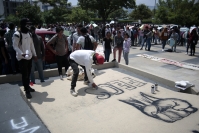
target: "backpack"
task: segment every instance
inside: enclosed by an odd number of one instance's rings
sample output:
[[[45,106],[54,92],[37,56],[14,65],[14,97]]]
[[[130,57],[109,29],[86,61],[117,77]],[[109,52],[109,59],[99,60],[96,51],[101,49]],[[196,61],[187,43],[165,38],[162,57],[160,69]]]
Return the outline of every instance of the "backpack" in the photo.
[[[83,49],[88,50],[93,50],[94,49],[93,44],[91,41],[90,37],[88,36],[90,35],[86,35],[84,36],[85,38],[85,44]]]

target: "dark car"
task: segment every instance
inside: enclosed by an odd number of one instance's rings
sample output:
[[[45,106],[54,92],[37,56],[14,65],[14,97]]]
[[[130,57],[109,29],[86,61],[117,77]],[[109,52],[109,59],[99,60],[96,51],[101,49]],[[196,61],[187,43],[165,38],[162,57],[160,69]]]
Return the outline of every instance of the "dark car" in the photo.
[[[43,41],[45,45],[45,63],[48,64],[56,63],[55,55],[46,47],[46,43],[57,33],[53,31],[41,30],[36,30],[36,34],[42,37]]]

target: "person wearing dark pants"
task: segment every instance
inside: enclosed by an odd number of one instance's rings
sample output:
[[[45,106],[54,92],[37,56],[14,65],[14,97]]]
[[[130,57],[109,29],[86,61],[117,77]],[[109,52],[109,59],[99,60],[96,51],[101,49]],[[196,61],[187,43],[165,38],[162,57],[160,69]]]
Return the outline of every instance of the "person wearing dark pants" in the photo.
[[[59,75],[62,75],[62,69],[63,65],[65,68],[65,72],[68,70],[69,64],[67,60],[67,54],[66,54],[62,56],[58,56],[57,54],[56,58],[58,69]]]
[[[34,89],[31,89],[29,85],[30,81],[30,76],[32,63],[32,59],[28,60],[24,59],[22,59],[19,61],[19,65],[22,76],[22,81],[25,91],[28,92],[26,91],[34,92]]]
[[[84,79],[84,84],[89,85],[87,84],[91,84],[95,89],[97,87],[95,83],[93,81],[91,74],[91,69],[93,62],[97,65],[99,64],[103,64],[104,62],[104,57],[101,55],[100,55],[94,51],[90,50],[77,50],[70,54],[69,61],[70,64],[72,69],[73,69],[73,73],[71,85],[71,89],[70,92],[72,96],[76,96],[78,95],[75,91],[76,83],[78,78],[79,72],[78,64],[79,65],[84,69],[85,76]]]
[[[103,40],[103,46],[105,58],[105,61],[109,62],[109,58],[112,51],[111,47],[112,41],[111,37],[110,39],[111,35],[110,32],[108,32],[107,31],[106,36]]]
[[[22,76],[22,80],[24,88],[24,89],[26,92],[26,96],[28,99],[32,98],[32,95],[29,93],[32,92],[36,91],[29,86],[30,80],[30,76],[32,61],[32,57],[34,57],[34,60],[37,61],[37,57],[34,46],[32,38],[30,34],[29,35],[29,30],[27,25],[30,23],[29,20],[30,19],[24,18],[20,21],[21,30],[20,32],[18,31],[15,32],[13,36],[13,48],[15,49],[17,57],[17,59],[19,62],[19,64]]]
[[[196,30],[197,29],[193,29],[190,34],[190,39],[189,37],[190,41],[189,39],[190,43],[190,47],[191,51],[190,49],[190,55],[188,56],[194,56],[195,54],[195,45],[197,45],[198,37]]]
[[[56,59],[58,67],[58,72],[61,80],[63,80],[62,68],[64,64],[65,69],[65,73],[66,73],[69,66],[68,64],[69,64],[67,59],[68,49],[68,42],[67,38],[63,33],[64,29],[61,27],[56,27],[56,32],[57,34],[52,37],[47,43],[47,45],[46,43],[48,49],[52,51],[56,56]],[[55,48],[53,49],[51,45],[52,44],[54,44]]]

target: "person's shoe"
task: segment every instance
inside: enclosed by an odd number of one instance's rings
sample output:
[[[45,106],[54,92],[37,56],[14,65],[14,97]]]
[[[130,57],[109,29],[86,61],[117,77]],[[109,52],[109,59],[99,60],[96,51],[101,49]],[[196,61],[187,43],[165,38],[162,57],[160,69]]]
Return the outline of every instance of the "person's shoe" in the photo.
[[[164,49],[161,50],[164,51]]]
[[[113,59],[112,62],[116,61],[116,59]]]
[[[84,81],[85,86],[86,85],[89,85],[90,82],[87,80],[88,81]]]
[[[31,99],[32,97],[33,96],[29,93],[31,92],[26,92],[26,97],[27,99]]]
[[[44,80],[39,82],[42,82],[40,83],[46,82]]]
[[[192,54],[189,54],[189,56],[192,56]]]
[[[31,92],[35,92],[35,89],[34,89],[30,87],[29,90]]]
[[[189,55],[188,54],[187,51],[185,54]]]
[[[70,92],[72,96],[77,97],[79,95],[74,91],[76,90],[72,90],[71,88]]]
[[[140,48],[141,51],[143,48]]]
[[[60,80],[63,80],[63,76],[61,74],[60,76]]]

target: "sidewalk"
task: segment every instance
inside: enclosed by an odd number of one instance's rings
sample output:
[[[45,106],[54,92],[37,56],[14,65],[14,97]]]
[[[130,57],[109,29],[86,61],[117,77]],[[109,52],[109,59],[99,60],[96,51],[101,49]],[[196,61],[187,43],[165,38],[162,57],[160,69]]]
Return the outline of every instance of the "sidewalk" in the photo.
[[[143,50],[140,50],[140,47],[136,46],[131,47],[129,55],[129,66],[130,66],[149,72],[166,79],[169,79],[174,81],[182,81],[180,80],[188,81],[195,85],[194,89],[198,90],[199,92],[199,70],[193,70],[185,68],[174,66],[176,65],[171,65],[164,63],[154,61],[141,57],[136,56],[140,54],[145,54],[161,58],[164,58],[174,60],[180,62],[184,62],[192,64],[199,65],[199,42],[196,46],[196,51],[195,56],[190,56],[186,54],[186,50],[185,46],[177,46],[176,51],[177,52],[163,52],[162,50],[162,46],[160,45],[153,45],[152,43],[151,51],[145,51],[143,47]],[[121,63],[125,65],[125,62],[122,53],[121,59]],[[166,44],[165,50],[170,48],[170,46]],[[112,53],[110,56],[110,62],[113,58],[113,54]],[[117,52],[116,59],[117,61],[118,59],[118,54]],[[101,47],[101,45],[98,46]]]

